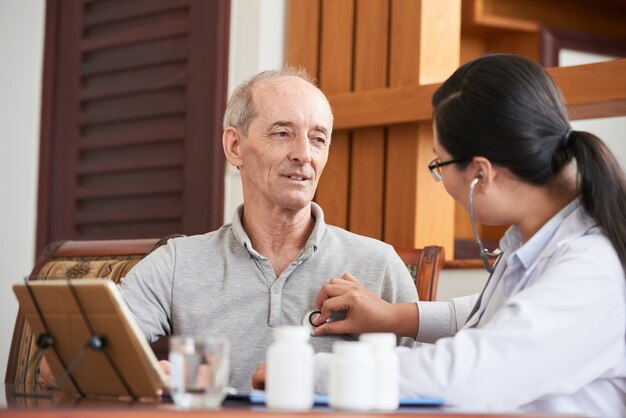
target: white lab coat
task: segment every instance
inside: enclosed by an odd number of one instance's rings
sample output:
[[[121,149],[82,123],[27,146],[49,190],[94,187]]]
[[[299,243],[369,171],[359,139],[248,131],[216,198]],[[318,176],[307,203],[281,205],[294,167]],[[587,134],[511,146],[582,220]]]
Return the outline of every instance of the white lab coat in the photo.
[[[476,326],[503,272],[497,269],[485,290],[479,310],[466,325],[467,317],[476,300],[476,295],[445,302],[419,302],[420,318],[419,341],[434,342],[412,350],[399,349],[401,377],[401,395],[406,396],[429,396],[443,398],[447,404],[484,411],[529,411],[575,413],[601,417],[626,417],[626,291],[624,271],[611,244],[579,206],[564,219],[542,252],[521,278],[508,299],[489,319]]]

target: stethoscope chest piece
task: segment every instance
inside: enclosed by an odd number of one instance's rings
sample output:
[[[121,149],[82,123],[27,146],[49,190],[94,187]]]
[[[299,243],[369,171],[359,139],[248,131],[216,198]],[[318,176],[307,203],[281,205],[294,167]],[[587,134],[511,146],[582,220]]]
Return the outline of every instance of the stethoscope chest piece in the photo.
[[[313,324],[313,320],[321,315],[320,311],[316,309],[311,309],[306,312],[303,316],[301,322],[302,326],[306,328],[312,336],[315,329],[318,325]],[[329,319],[325,322],[330,322],[330,317]]]

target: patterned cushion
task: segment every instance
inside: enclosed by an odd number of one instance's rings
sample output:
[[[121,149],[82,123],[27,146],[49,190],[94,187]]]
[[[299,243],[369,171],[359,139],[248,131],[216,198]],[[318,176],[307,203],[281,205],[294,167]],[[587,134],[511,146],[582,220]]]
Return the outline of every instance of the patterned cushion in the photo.
[[[110,279],[117,284],[127,273],[143,256],[120,256],[122,257],[106,258],[95,257],[85,258],[60,258],[50,262],[45,263],[37,276],[38,280],[63,279],[102,278]]]
[[[416,281],[417,273],[417,264],[409,263],[410,264],[405,264],[414,282]]]

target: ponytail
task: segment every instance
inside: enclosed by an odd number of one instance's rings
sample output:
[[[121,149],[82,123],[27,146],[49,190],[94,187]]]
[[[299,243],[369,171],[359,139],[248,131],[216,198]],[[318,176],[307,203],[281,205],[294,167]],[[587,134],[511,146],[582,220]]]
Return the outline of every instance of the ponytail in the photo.
[[[572,131],[567,141],[567,147],[576,161],[582,203],[585,209],[601,228],[613,245],[624,268],[626,271],[626,177],[612,153],[600,139],[591,133],[579,131]]]

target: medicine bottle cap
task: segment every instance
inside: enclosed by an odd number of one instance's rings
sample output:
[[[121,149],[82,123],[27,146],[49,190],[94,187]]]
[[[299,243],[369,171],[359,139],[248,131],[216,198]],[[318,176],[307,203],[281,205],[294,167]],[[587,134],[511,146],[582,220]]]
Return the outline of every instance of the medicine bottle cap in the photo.
[[[283,340],[305,342],[309,340],[310,336],[309,331],[305,328],[301,326],[293,326],[283,326],[273,329],[273,336],[275,341],[279,340]]]
[[[355,341],[338,341],[333,344],[333,353],[340,356],[344,356],[351,357],[356,356],[371,355],[371,347],[367,344],[361,342]]]
[[[375,347],[380,348],[389,348],[393,349],[397,343],[397,338],[395,334],[391,333],[367,333],[360,336],[360,341],[370,344]]]

